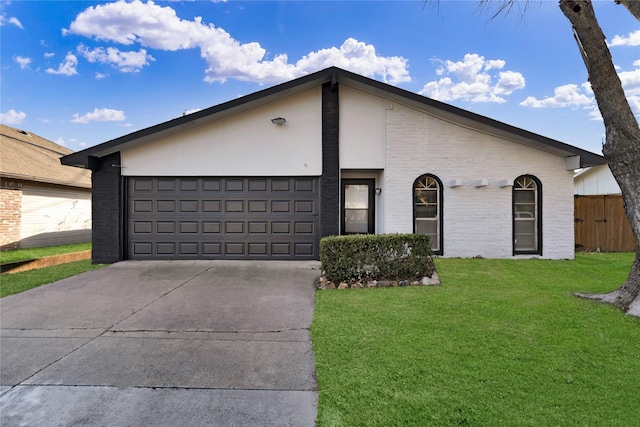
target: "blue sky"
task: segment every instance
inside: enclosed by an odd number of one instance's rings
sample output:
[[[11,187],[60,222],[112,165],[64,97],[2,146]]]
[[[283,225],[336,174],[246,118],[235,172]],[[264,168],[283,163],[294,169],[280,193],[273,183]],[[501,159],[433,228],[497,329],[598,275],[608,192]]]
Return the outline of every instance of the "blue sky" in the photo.
[[[521,0],[510,14],[491,19],[496,8],[479,8],[479,1],[442,0],[425,4],[421,1],[154,1],[0,1],[0,122],[35,133],[76,151],[141,129],[334,65],[600,154],[604,128],[587,81],[587,74],[568,23],[555,1]],[[633,111],[640,117],[640,23],[612,0],[593,2]]]

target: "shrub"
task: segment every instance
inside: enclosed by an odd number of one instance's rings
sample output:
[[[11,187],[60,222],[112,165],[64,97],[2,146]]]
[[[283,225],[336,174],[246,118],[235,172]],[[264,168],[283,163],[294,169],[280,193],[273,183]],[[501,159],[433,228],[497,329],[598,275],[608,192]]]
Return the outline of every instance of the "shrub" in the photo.
[[[330,236],[320,240],[320,259],[326,278],[331,281],[342,281],[359,280],[364,278],[373,279],[408,279],[421,278],[426,276],[431,277],[433,270],[432,253],[428,236],[411,234],[385,234],[381,235],[364,235]]]

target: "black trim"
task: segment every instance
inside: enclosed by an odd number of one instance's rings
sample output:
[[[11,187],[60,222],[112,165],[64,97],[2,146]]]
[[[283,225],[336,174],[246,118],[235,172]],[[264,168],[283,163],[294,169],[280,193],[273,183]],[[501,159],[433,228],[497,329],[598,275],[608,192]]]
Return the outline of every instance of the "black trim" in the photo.
[[[96,170],[92,172],[92,263],[113,263],[124,259],[124,207],[124,184],[120,169],[120,153],[118,152],[101,158]]]
[[[412,220],[413,234],[416,234],[416,213],[415,209],[416,203],[416,195],[415,191],[416,185],[420,179],[427,177],[433,178],[437,182],[439,186],[438,214],[439,216],[439,249],[432,251],[434,255],[444,255],[443,232],[443,196],[444,188],[441,180],[435,175],[427,173],[420,176],[414,180],[413,185],[411,189],[412,193]]]
[[[320,202],[320,237],[339,235],[340,213],[339,142],[339,95],[338,84],[333,85],[329,82],[322,85],[322,174],[320,182],[321,197]]]
[[[376,202],[375,197],[375,179],[343,179],[341,182],[341,205],[340,226],[341,234],[345,235],[345,222],[346,218],[345,203],[345,190],[347,185],[368,185],[369,189],[368,220],[368,229],[367,234],[375,234],[375,206]]]
[[[512,255],[543,255],[543,227],[542,214],[543,210],[542,205],[543,200],[542,195],[542,183],[536,176],[528,174],[523,174],[514,179],[514,184],[512,187]],[[536,196],[537,196],[536,218],[538,250],[530,251],[517,251],[515,247],[515,183],[518,179],[527,177],[533,180],[537,186]]]

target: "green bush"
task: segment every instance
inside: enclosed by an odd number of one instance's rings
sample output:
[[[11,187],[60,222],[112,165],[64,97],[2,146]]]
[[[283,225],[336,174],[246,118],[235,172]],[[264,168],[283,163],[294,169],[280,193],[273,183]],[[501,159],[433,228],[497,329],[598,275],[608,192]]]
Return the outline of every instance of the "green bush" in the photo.
[[[381,235],[365,235],[331,236],[320,239],[320,256],[322,268],[327,279],[333,281],[342,281],[359,280],[364,278],[375,279],[407,279],[420,278],[426,276],[431,277],[433,269],[432,253],[428,236],[411,234],[385,234]]]

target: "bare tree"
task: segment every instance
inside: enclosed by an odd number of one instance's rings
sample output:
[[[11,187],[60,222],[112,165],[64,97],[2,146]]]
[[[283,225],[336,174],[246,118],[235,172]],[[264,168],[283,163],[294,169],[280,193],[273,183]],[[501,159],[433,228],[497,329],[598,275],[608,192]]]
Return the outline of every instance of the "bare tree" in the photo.
[[[604,121],[606,138],[603,148],[603,153],[611,171],[621,189],[626,213],[636,238],[640,243],[640,128],[626,98],[603,33],[596,18],[591,0],[559,0],[560,8],[572,25],[574,34],[586,66],[597,104]],[[640,317],[640,244],[627,280],[619,289],[607,294],[576,294],[582,297],[593,299],[612,304],[630,314]],[[640,21],[640,3],[636,0],[619,0],[615,2],[623,5]]]
[[[603,154],[613,175],[621,189],[626,214],[629,220],[634,234],[639,243],[629,276],[621,287],[607,294],[588,294],[576,293],[575,295],[611,304],[632,315],[640,317],[640,127],[631,109],[614,66],[611,53],[607,45],[605,37],[596,17],[591,0],[559,0],[560,9],[571,23],[575,38],[583,58],[598,107],[604,120],[606,140],[603,149]],[[527,10],[528,0],[479,0],[481,5],[497,4],[497,14],[515,11],[523,12]],[[640,22],[640,0],[614,0],[616,4],[621,4]]]

